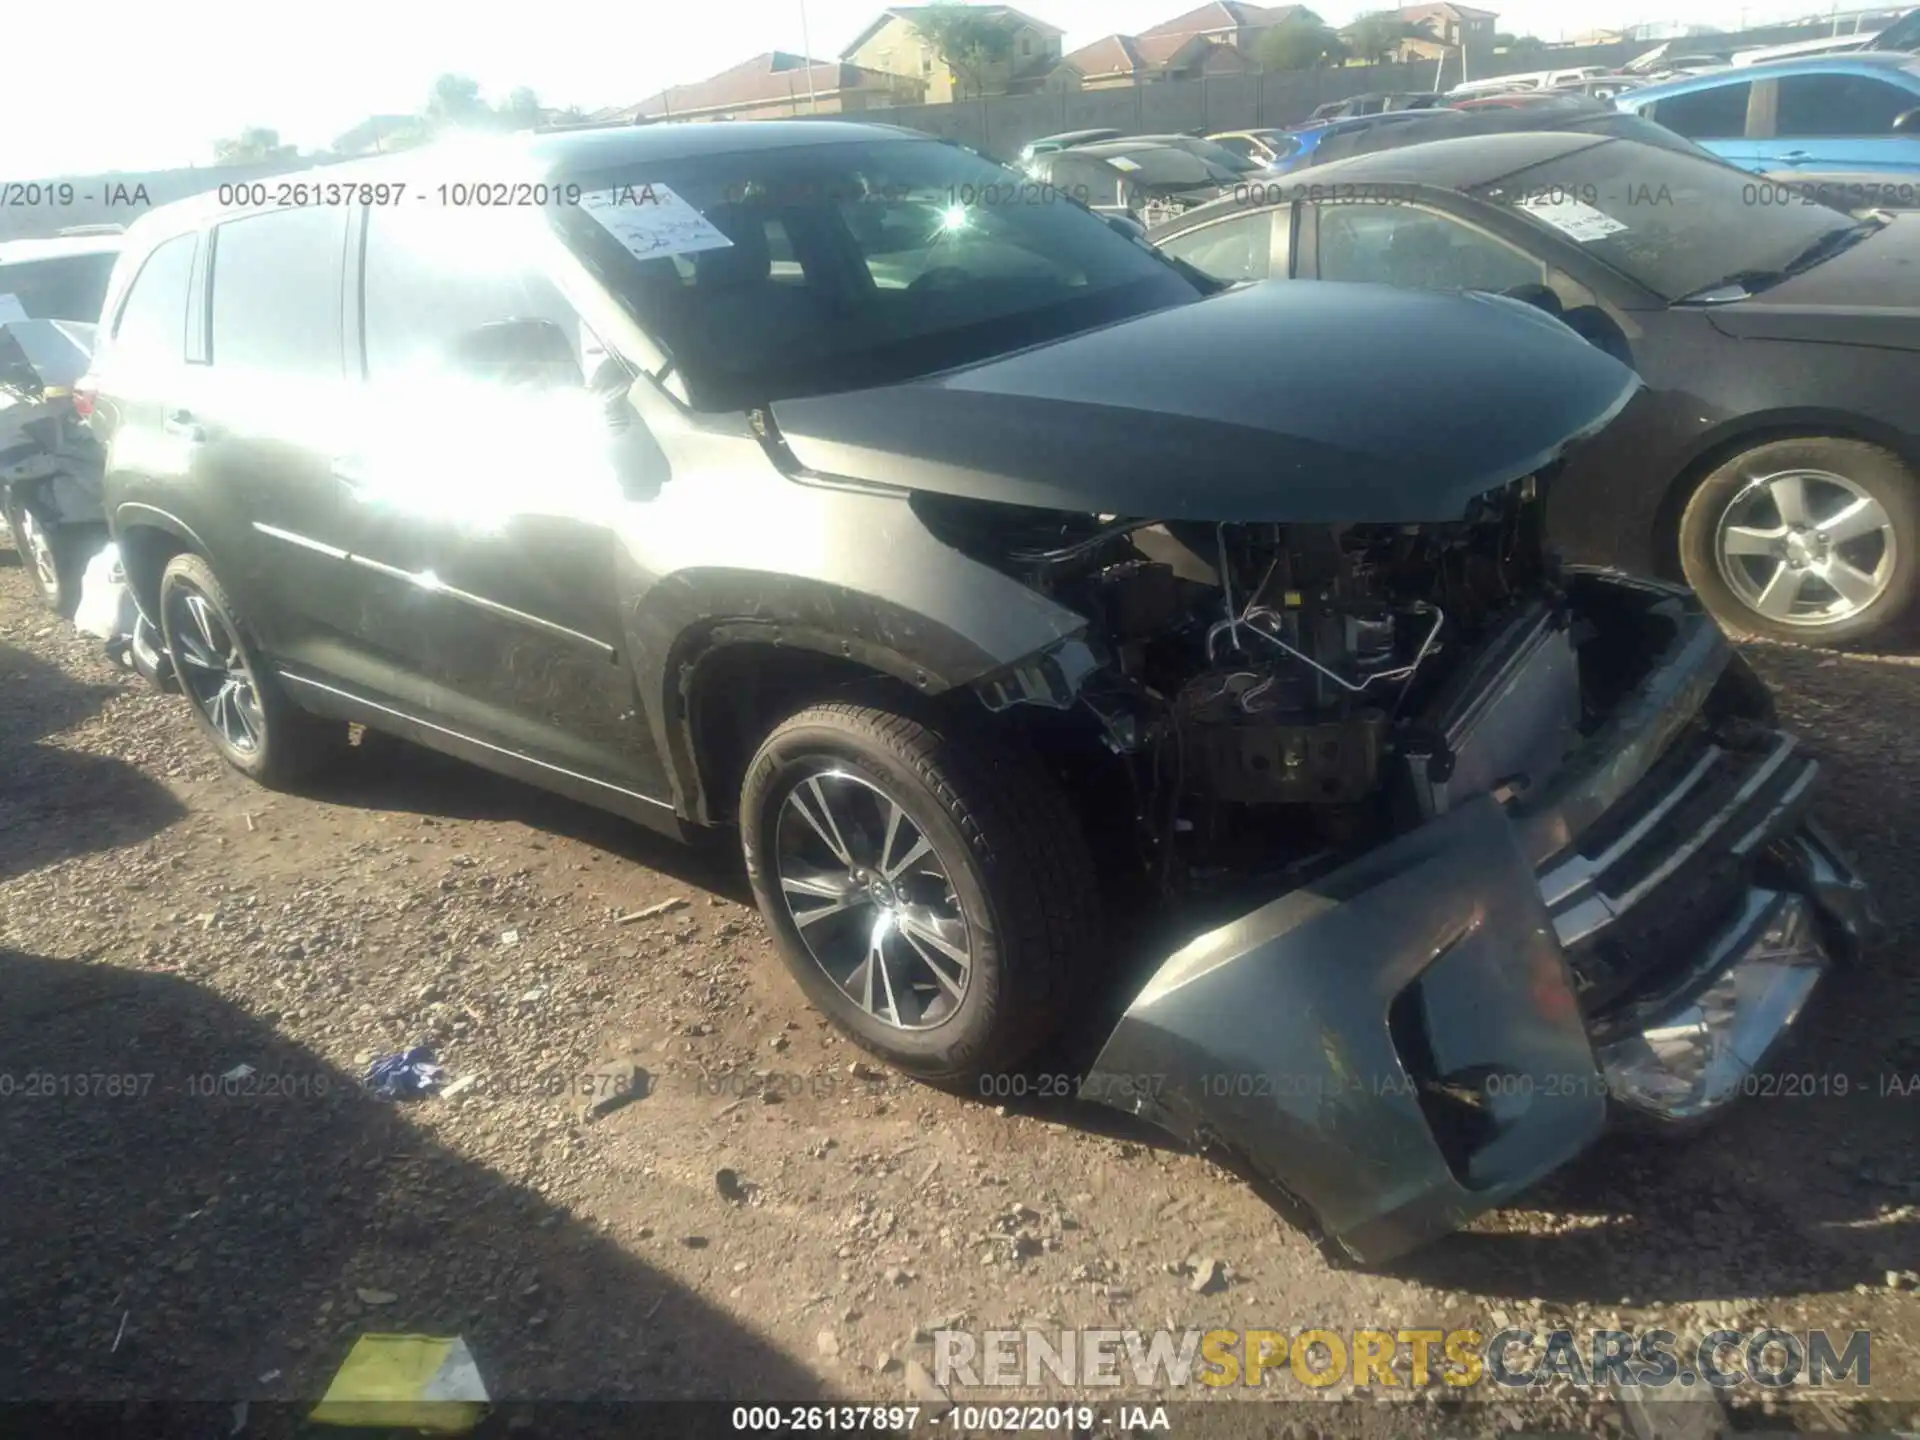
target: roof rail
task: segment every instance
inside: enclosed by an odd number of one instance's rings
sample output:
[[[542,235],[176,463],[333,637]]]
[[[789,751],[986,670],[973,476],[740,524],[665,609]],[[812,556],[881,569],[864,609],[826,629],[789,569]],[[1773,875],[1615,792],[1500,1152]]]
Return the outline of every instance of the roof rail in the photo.
[[[59,238],[116,235],[125,233],[126,225],[118,223],[93,223],[64,227],[55,232]]]

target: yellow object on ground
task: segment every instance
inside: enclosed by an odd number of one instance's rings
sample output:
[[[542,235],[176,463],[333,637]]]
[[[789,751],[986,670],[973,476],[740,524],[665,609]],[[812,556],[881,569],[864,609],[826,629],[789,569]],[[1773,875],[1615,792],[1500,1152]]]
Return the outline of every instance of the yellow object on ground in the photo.
[[[394,1427],[458,1434],[476,1427],[489,1401],[472,1354],[463,1339],[410,1335],[368,1334],[360,1336],[310,1418],[316,1423],[356,1427]]]

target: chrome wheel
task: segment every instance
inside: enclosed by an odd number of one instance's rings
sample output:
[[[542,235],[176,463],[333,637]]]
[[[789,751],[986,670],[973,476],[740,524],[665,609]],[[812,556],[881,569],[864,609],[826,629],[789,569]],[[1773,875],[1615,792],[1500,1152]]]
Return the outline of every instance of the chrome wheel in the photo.
[[[257,684],[231,625],[206,596],[180,585],[168,595],[167,631],[173,643],[175,668],[184,690],[226,744],[239,754],[250,755],[258,750],[265,732],[265,718],[260,704]]]
[[[57,557],[50,537],[31,508],[23,507],[18,511],[20,533],[26,544],[27,552],[25,558],[33,568],[39,587],[48,595],[57,594],[61,584]]]
[[[931,842],[901,806],[865,778],[832,768],[806,775],[787,792],[775,823],[775,873],[785,905],[814,963],[869,1016],[903,1030],[929,1029],[951,1018],[967,993],[972,963],[971,931],[948,872]]]
[[[1752,479],[1722,513],[1715,535],[1715,556],[1721,577],[1742,603],[1776,623],[1817,628],[1850,619],[1880,599],[1891,583],[1898,557],[1896,532],[1886,509],[1863,488],[1840,474],[1821,470],[1797,469]]]

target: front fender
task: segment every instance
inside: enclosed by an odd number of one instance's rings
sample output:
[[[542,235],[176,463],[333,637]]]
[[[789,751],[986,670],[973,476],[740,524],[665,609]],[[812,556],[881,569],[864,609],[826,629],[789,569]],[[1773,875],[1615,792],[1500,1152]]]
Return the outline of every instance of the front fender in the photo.
[[[1087,1093],[1158,1123],[1197,1144],[1222,1146],[1312,1210],[1326,1234],[1362,1263],[1383,1262],[1453,1229],[1559,1166],[1590,1143],[1606,1123],[1605,1089],[1575,996],[1574,982],[1519,838],[1499,803],[1484,795],[1313,883],[1196,939],[1167,960],[1127,1011],[1087,1077]]]

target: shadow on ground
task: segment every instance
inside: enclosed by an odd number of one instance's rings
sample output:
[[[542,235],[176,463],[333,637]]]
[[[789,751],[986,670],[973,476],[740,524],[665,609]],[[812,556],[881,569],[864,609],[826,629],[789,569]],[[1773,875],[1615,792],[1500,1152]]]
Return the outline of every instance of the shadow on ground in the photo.
[[[141,842],[186,814],[165,787],[138,769],[121,761],[47,744],[45,740],[87,720],[119,693],[117,686],[80,684],[60,670],[10,646],[0,643],[0,735],[7,736],[9,751],[0,770],[0,882],[69,857]]]
[[[821,1398],[819,1382],[783,1354],[596,1230],[500,1174],[446,1150],[414,1123],[410,1107],[373,1100],[349,1077],[207,990],[173,977],[0,950],[0,1314],[0,1400],[287,1399],[320,1395],[359,1333],[393,1331],[465,1337],[495,1399]],[[244,1062],[255,1074],[224,1085],[218,1078]]]

